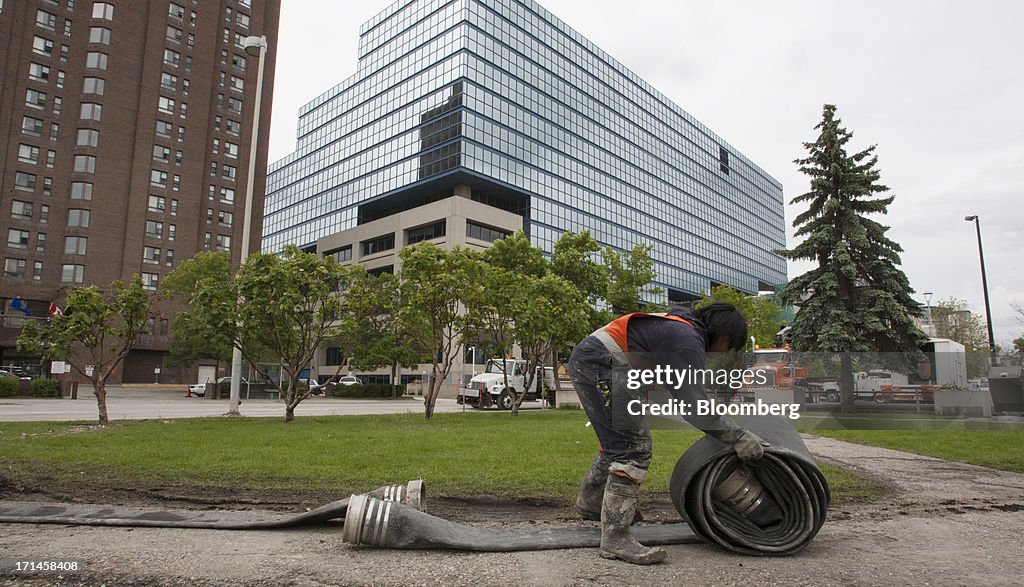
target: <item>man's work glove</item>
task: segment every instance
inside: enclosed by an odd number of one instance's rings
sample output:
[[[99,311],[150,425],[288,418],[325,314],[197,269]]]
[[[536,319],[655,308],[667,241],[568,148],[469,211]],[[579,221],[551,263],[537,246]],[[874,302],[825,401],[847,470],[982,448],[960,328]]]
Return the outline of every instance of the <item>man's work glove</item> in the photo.
[[[733,445],[739,459],[746,461],[757,460],[763,458],[764,450],[763,445],[767,444],[760,437],[749,431],[743,431],[736,441]]]
[[[768,444],[751,431],[739,428],[713,431],[707,432],[724,443],[732,445],[737,454],[738,458],[744,461],[758,460],[763,457],[764,449]]]

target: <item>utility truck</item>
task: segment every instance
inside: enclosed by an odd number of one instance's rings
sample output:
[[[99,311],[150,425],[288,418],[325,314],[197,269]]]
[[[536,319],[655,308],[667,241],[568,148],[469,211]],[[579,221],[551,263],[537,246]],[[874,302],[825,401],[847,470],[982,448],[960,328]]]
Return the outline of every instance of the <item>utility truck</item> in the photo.
[[[520,359],[491,359],[487,363],[483,373],[477,374],[464,386],[459,389],[456,399],[459,404],[469,405],[474,408],[486,408],[492,405],[504,410],[511,409],[519,396],[525,394],[524,401],[533,401],[544,398],[553,406],[555,385],[553,368],[548,367],[543,368],[543,374],[538,373],[530,389],[525,389],[527,361]]]

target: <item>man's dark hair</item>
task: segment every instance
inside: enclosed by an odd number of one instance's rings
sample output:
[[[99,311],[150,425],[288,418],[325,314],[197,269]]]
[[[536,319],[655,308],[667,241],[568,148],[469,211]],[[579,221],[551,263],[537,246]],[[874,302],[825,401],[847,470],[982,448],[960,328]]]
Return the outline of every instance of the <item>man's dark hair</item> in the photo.
[[[713,343],[722,337],[727,337],[729,341],[729,348],[733,350],[740,350],[747,344],[747,324],[743,315],[738,311],[733,304],[717,302],[693,311],[694,315],[704,323],[706,327],[709,343]]]

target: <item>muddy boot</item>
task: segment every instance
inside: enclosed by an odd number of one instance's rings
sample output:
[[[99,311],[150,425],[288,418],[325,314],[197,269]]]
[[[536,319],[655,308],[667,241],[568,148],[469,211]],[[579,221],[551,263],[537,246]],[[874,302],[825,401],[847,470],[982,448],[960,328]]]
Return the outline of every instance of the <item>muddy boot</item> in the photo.
[[[602,532],[600,554],[602,558],[622,560],[633,564],[648,565],[660,562],[666,557],[666,550],[657,547],[649,548],[639,543],[632,535],[629,527],[634,517],[640,489],[640,485],[628,478],[616,475],[610,475],[607,480],[602,507]]]
[[[578,497],[574,507],[576,511],[583,519],[588,520],[600,521],[606,482],[609,474],[608,469],[610,462],[605,456],[603,452],[598,452],[594,459],[581,484]]]

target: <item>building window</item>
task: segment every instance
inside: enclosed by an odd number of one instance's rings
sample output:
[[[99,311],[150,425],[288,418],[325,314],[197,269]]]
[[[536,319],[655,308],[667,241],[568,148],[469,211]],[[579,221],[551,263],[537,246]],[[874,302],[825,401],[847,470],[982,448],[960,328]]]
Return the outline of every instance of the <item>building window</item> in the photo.
[[[26,264],[26,260],[24,259],[7,258],[5,261],[5,267],[4,271],[5,277],[16,278],[22,278],[25,276]]]
[[[222,167],[222,178],[234,181],[237,175],[237,167],[225,164]]]
[[[72,182],[71,187],[70,198],[74,200],[92,200],[93,184],[86,182]]]
[[[108,3],[97,2],[93,4],[92,18],[96,19],[111,20],[113,19],[114,10],[114,6]]]
[[[37,175],[21,172],[15,172],[15,188],[27,191],[34,191],[37,183]]]
[[[729,158],[729,154],[728,150],[724,147],[720,146],[719,151],[720,171],[728,175],[730,170]]]
[[[51,141],[55,141],[59,138],[60,125],[53,121],[50,125],[50,131],[49,135]]]
[[[218,223],[222,226],[231,227],[233,219],[233,215],[231,212],[220,210],[222,211],[218,211]]]
[[[86,155],[76,155],[74,158],[74,166],[73,170],[76,172],[85,173],[95,173],[96,159],[94,156]]]
[[[332,366],[342,365],[344,363],[342,355],[342,349],[339,347],[328,347],[326,350],[325,365]]]
[[[220,189],[220,199],[222,203],[233,204],[235,199],[235,190],[230,188],[222,187]]]
[[[411,245],[424,240],[428,240],[443,237],[446,233],[446,220],[441,220],[430,224],[417,227],[406,230],[406,244]]]
[[[94,103],[82,103],[81,106],[80,119],[85,120],[101,121],[102,115],[102,105]]]
[[[173,266],[174,262],[174,251],[170,249],[169,248],[166,252],[166,265],[170,267],[171,266]]]
[[[149,264],[159,264],[161,260],[161,249],[156,247],[144,246],[143,262]]]
[[[242,114],[243,104],[242,100],[232,97],[228,97],[228,110],[233,113]]]
[[[167,239],[170,241],[174,241],[175,240],[176,230],[176,225],[172,224],[168,224],[168,235]]]
[[[227,133],[231,134],[236,136],[240,134],[241,130],[241,124],[236,121],[229,119],[225,121],[225,128]]]
[[[84,283],[84,265],[72,264],[63,264],[62,267],[61,281],[64,283]]]
[[[37,241],[36,248],[37,252],[45,252],[46,244],[46,233],[37,233]]]
[[[48,197],[52,195],[53,178],[49,177],[44,177],[42,187],[42,194]]]
[[[18,160],[22,162],[34,164],[38,163],[39,155],[39,148],[31,145],[23,144],[19,144],[19,151]]]
[[[108,65],[108,56],[106,53],[98,52],[87,52],[86,67],[95,69],[106,70]]]
[[[29,79],[31,80],[45,83],[48,82],[50,72],[50,68],[40,64],[30,63],[29,74]]]
[[[44,204],[40,205],[39,222],[44,224],[48,222],[49,206]]]
[[[99,44],[109,45],[111,37],[111,30],[104,27],[90,27],[90,33],[89,42]]]
[[[221,251],[230,251],[231,241],[231,237],[226,235],[222,235],[218,234],[216,239],[217,245],[217,249]]]
[[[147,220],[145,223],[145,234],[150,237],[157,238],[162,238],[163,230],[163,223],[160,222]]]
[[[27,231],[16,229],[9,229],[8,234],[7,245],[12,248],[27,249],[30,237],[30,233]]]
[[[33,215],[33,203],[17,200],[12,200],[11,217],[18,219],[30,219]]]
[[[224,146],[224,152],[226,156],[233,158],[238,158],[239,150],[239,145],[237,144],[225,141]]]
[[[55,115],[59,115],[61,111],[62,105],[62,98],[56,95],[53,102],[53,111]]]
[[[86,209],[77,209],[73,208],[68,210],[68,218],[67,227],[73,227],[88,228],[90,217],[90,211]]]
[[[79,236],[67,236],[65,239],[64,254],[73,254],[82,255],[86,254],[87,246],[87,238]]]
[[[179,65],[181,56],[179,52],[174,51],[170,49],[165,49],[164,54],[164,63],[176,67]]]
[[[22,129],[23,133],[38,136],[41,134],[43,127],[43,122],[42,120],[27,116],[23,116],[23,120]]]
[[[206,232],[204,235],[204,245],[203,245],[206,250],[210,249],[212,245],[212,233]]]
[[[161,77],[161,86],[166,89],[173,91],[176,91],[178,79],[175,75],[164,72]]]
[[[171,202],[170,212],[172,216],[177,214],[178,204],[179,203],[178,199],[172,199]]]
[[[36,25],[46,30],[55,31],[56,25],[56,15],[42,10],[37,10],[36,21]]]
[[[349,261],[352,259],[352,246],[351,245],[328,251],[323,255],[333,257],[338,263]]]
[[[174,114],[175,105],[175,101],[173,99],[161,96],[158,101],[158,110],[162,113],[170,114]]]
[[[71,37],[72,23],[71,19],[66,19],[64,23],[64,35],[68,37]]]
[[[160,213],[164,212],[166,202],[165,197],[161,196],[154,195],[150,195],[148,199],[148,210],[151,211]]]
[[[489,242],[494,242],[510,235],[511,233],[507,231],[472,222],[467,220],[467,237],[469,237]]]
[[[250,18],[249,16],[239,12],[236,16],[236,21],[239,27],[248,29],[250,24]]]
[[[99,133],[97,130],[89,129],[78,129],[76,145],[82,147],[98,147],[98,142]]]
[[[169,163],[171,150],[167,147],[160,145],[154,145],[153,150],[153,158],[161,162]]]
[[[182,39],[184,34],[182,30],[170,25],[168,25],[166,29],[166,38],[171,41],[176,42],[180,42]]]
[[[232,63],[233,67],[241,70],[245,70],[246,64],[246,60],[245,56],[240,55],[233,53],[232,56]]]
[[[184,19],[185,12],[185,8],[175,3],[171,3],[169,6],[169,16],[179,19]]]
[[[230,79],[231,87],[233,89],[240,92],[244,92],[244,82],[243,78],[236,76],[232,75]]]
[[[170,138],[172,133],[173,127],[172,123],[167,122],[160,120],[156,120],[156,127],[155,131],[158,136],[166,138]]]
[[[83,79],[83,93],[88,94],[103,95],[105,90],[105,80],[93,77],[87,77]]]
[[[393,249],[395,241],[394,233],[361,242],[363,256],[374,254]]]
[[[37,280],[37,281],[41,280],[42,276],[43,268],[43,263],[39,261],[35,261],[33,264],[33,269],[32,276],[33,280]]]
[[[155,170],[151,170],[151,177],[150,184],[159,187],[167,188],[168,178],[168,173],[163,171]]]
[[[45,108],[47,97],[47,93],[32,89],[26,89],[26,95],[25,104],[31,107],[39,109]],[[41,120],[40,122],[40,128],[41,126]]]
[[[54,44],[51,40],[38,36],[34,36],[33,43],[33,52],[51,58]]]

